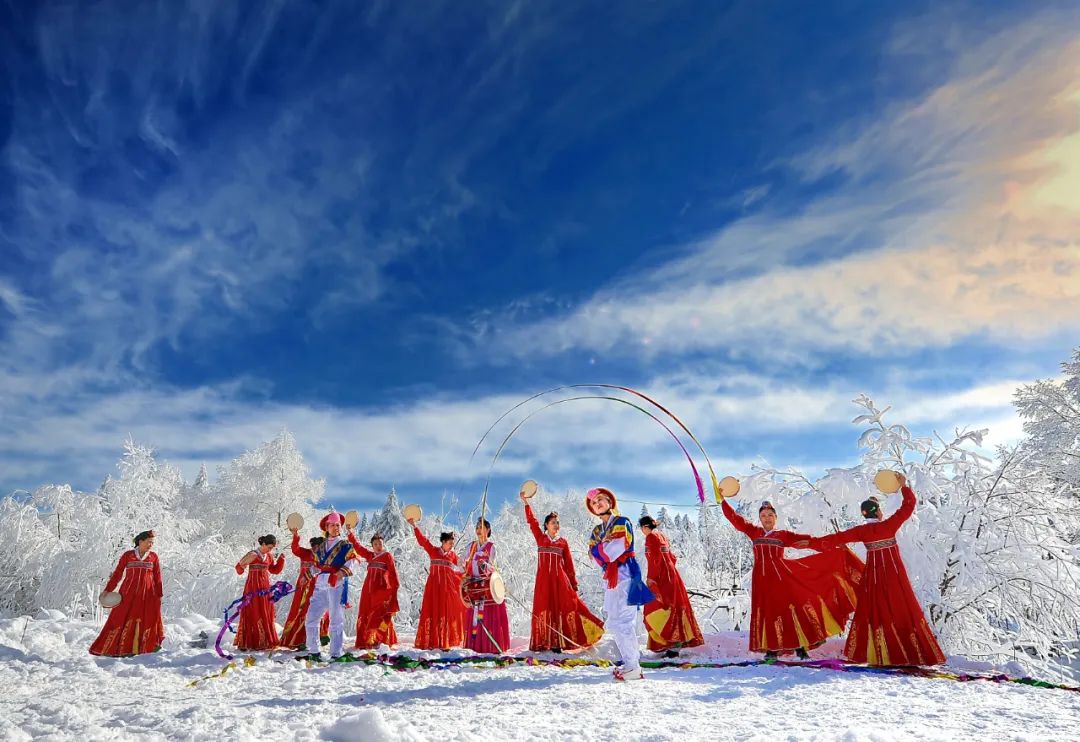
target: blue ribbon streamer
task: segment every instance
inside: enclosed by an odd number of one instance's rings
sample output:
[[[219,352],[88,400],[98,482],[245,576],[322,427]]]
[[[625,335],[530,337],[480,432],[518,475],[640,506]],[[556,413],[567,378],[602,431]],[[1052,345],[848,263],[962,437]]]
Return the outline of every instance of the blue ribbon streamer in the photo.
[[[234,656],[223,651],[221,647],[221,643],[227,630],[236,633],[236,629],[232,625],[239,615],[241,611],[257,597],[269,595],[272,604],[277,602],[293,591],[293,587],[288,581],[278,581],[268,588],[245,594],[232,602],[229,606],[224,609],[223,624],[215,642],[215,650],[220,657],[227,660],[233,660]],[[236,608],[231,617],[229,612]]]

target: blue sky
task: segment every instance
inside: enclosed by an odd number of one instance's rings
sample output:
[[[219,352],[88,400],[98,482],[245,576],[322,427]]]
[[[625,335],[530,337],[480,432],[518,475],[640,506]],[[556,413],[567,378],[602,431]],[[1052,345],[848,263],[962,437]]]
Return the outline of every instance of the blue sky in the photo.
[[[654,393],[687,420],[725,472],[745,472],[755,460],[818,471],[856,461],[853,397],[865,390],[918,431],[988,425],[998,443],[1020,435],[1008,401],[1016,383],[1054,375],[1080,335],[1080,216],[1073,201],[1080,179],[1079,13],[1071,3],[983,4],[741,3],[280,3],[27,3],[5,6],[0,55],[0,492],[60,481],[91,489],[110,471],[129,432],[192,475],[290,429],[337,507],[378,503],[393,483],[404,498],[432,505],[445,489],[474,500],[491,452],[466,465],[475,440],[502,411],[535,391],[565,383],[622,383]],[[513,493],[524,475],[556,487],[610,484],[636,498],[693,503],[686,466],[655,424],[612,403],[581,402],[546,411],[523,428],[497,469],[496,490]]]

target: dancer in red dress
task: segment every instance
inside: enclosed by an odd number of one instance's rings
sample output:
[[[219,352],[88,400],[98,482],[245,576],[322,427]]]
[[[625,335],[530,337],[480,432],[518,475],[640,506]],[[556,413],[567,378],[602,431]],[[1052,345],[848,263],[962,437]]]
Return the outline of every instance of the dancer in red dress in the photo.
[[[268,594],[256,597],[241,609],[234,645],[237,649],[245,651],[269,650],[278,647],[278,635],[275,622],[275,607]],[[258,548],[247,553],[235,566],[237,574],[243,574],[245,567],[249,572],[244,588],[245,595],[268,589],[270,585],[269,574],[279,574],[283,571],[285,558],[283,554],[274,559],[271,552],[277,544],[276,537],[272,535],[265,535],[258,539]]]
[[[552,512],[545,516],[543,531],[525,496],[521,495],[528,524],[538,547],[538,561],[534,591],[529,650],[561,652],[590,647],[603,637],[604,623],[588,609],[577,593],[578,587],[572,555],[567,540],[559,535],[560,525],[557,513]]]
[[[465,625],[465,647],[479,653],[500,654],[509,650],[509,623],[506,603],[497,603],[491,599],[490,586],[491,576],[494,572],[494,543],[489,540],[491,529],[490,524],[484,517],[477,520],[475,532],[478,539],[470,545],[465,562],[466,575],[464,588],[468,590],[467,594],[475,597],[471,600]]]
[[[854,662],[881,666],[942,664],[945,657],[913,591],[895,539],[896,533],[915,510],[916,495],[899,474],[901,485],[902,505],[890,518],[883,519],[878,501],[871,499],[864,501],[861,507],[867,523],[828,536],[810,539],[809,546],[818,550],[831,549],[846,543],[863,542],[867,549],[867,565],[858,592],[858,603],[844,649],[845,657]]]
[[[381,645],[394,646],[398,641],[393,619],[399,608],[397,597],[399,582],[393,555],[385,549],[383,536],[378,532],[373,535],[371,541],[372,549],[365,548],[350,530],[348,538],[355,552],[368,562],[367,572],[362,589],[357,616],[355,649],[370,649]]]
[[[89,650],[92,655],[115,656],[127,656],[158,651],[163,640],[164,634],[161,610],[162,578],[158,557],[152,550],[154,539],[154,531],[144,531],[134,537],[134,548],[122,554],[115,569],[107,583],[104,592],[115,592],[118,583],[123,579],[119,591],[122,601],[111,610],[103,628]]]
[[[648,634],[648,648],[655,652],[664,652],[667,657],[677,656],[679,648],[700,646],[704,644],[703,636],[695,617],[684,583],[676,567],[676,556],[666,536],[658,530],[657,522],[650,515],[639,519],[639,525],[646,537],[645,546],[648,569],[646,583],[657,598],[644,606],[644,621]]]
[[[460,582],[463,569],[454,550],[455,536],[451,531],[440,534],[440,547],[433,546],[415,524],[415,519],[408,519],[409,524],[413,526],[416,540],[429,556],[430,569],[422,601],[420,618],[414,643],[416,649],[449,649],[462,646],[464,639],[465,606],[460,595]]]
[[[856,592],[865,565],[848,548],[839,548],[799,559],[786,559],[783,552],[786,547],[804,546],[810,536],[775,529],[777,517],[775,508],[767,500],[759,508],[760,526],[751,524],[739,515],[725,499],[722,503],[723,512],[733,526],[753,540],[754,558],[751,592],[750,652],[766,652],[766,660],[794,650],[801,659],[808,659],[807,651],[823,643],[829,635],[839,635],[855,607]]]
[[[292,649],[306,649],[306,617],[314,585],[312,577],[313,559],[312,550],[323,542],[323,537],[314,537],[309,540],[310,549],[301,547],[298,530],[290,529],[293,533],[291,547],[291,552],[302,561],[294,590],[292,603],[280,638],[280,646]],[[329,614],[325,613],[320,624],[320,634],[324,644],[329,641]]]

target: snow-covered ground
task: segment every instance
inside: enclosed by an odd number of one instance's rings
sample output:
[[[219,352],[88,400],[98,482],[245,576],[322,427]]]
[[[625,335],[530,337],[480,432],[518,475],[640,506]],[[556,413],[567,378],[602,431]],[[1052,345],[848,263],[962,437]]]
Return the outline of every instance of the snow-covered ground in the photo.
[[[271,659],[257,654],[257,661],[191,687],[190,682],[221,669],[224,663],[210,649],[189,646],[202,630],[214,637],[218,625],[198,616],[168,624],[164,651],[132,659],[93,658],[86,652],[99,626],[46,611],[37,617],[0,620],[0,734],[3,739],[219,739],[450,740],[533,739],[543,740],[794,739],[884,740],[889,739],[1080,739],[1080,694],[1017,685],[861,674],[782,666],[687,670],[648,670],[646,681],[616,686],[605,668],[513,667],[397,672],[355,663],[308,668],[284,654]],[[747,659],[744,635],[716,634],[692,658],[700,662]],[[837,656],[840,647],[835,641],[814,652],[815,657]],[[953,667],[971,670],[973,665],[955,657]],[[611,647],[604,644],[594,656],[611,657]]]

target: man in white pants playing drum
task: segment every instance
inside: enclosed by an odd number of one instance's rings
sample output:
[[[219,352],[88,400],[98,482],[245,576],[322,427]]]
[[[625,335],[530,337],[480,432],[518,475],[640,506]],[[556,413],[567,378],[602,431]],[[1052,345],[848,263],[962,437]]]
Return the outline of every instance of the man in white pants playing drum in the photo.
[[[631,521],[617,512],[615,494],[606,488],[594,488],[587,492],[585,503],[589,512],[601,519],[602,523],[593,529],[589,544],[590,555],[604,571],[605,595],[604,603],[605,629],[613,634],[623,664],[613,672],[615,681],[640,680],[644,678],[639,664],[640,652],[636,629],[640,621],[638,608],[653,600],[654,596],[642,580],[639,566],[635,558],[633,529]]]
[[[306,617],[306,646],[313,649],[311,658],[321,658],[320,623],[323,615],[329,611],[330,654],[332,660],[343,656],[344,632],[344,608],[347,601],[348,579],[360,566],[356,554],[347,540],[340,535],[344,519],[338,512],[332,512],[320,519],[320,527],[325,535],[325,541],[313,550],[314,562],[312,568],[315,582]]]

